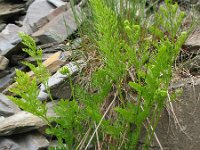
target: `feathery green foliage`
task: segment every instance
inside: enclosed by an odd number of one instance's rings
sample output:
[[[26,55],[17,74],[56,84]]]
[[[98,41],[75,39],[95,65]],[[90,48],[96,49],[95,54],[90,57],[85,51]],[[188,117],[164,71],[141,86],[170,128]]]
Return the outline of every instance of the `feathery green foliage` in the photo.
[[[40,101],[38,99],[39,91],[38,87],[38,83],[43,82],[41,83],[47,84],[48,78],[49,78],[49,74],[45,66],[43,66],[42,61],[42,50],[37,48],[36,45],[35,41],[31,37],[26,34],[22,33],[19,34],[23,40],[22,43],[28,48],[24,48],[23,51],[27,53],[32,57],[34,58],[37,63],[37,67],[32,64],[27,62],[21,62],[26,65],[34,72],[34,76],[30,76],[30,74],[22,72],[22,71],[16,69],[16,77],[15,79],[16,83],[13,88],[10,89],[11,92],[14,93],[20,97],[9,96],[10,99],[14,102],[21,108],[26,111],[31,112],[31,113],[40,117],[46,120],[46,114],[47,110],[45,105]]]
[[[145,12],[143,5],[134,10],[135,14],[140,10],[139,16],[135,15],[135,18],[128,18],[121,23],[121,19],[123,12],[117,13],[113,8],[109,7],[108,1],[94,0],[90,0],[93,15],[94,27],[96,31],[96,43],[105,66],[94,73],[92,82],[98,90],[98,93],[94,99],[90,98],[94,101],[99,98],[105,101],[113,86],[117,88],[118,98],[122,103],[115,109],[119,114],[116,120],[109,118],[104,120],[109,121],[110,126],[114,129],[120,129],[115,139],[118,142],[123,141],[122,136],[123,133],[127,140],[123,143],[115,143],[116,149],[121,144],[124,149],[136,149],[142,128],[148,117],[150,120],[146,137],[145,149],[148,147],[160,116],[161,111],[164,107],[167,94],[168,87],[171,80],[173,63],[179,53],[180,48],[184,42],[187,36],[187,33],[180,33],[180,27],[184,18],[184,13],[178,11],[178,4],[172,4],[167,0],[165,6],[161,6],[158,13],[155,14],[153,24],[149,26],[145,24],[146,19],[138,21],[136,17],[141,18],[145,16],[142,12]],[[135,81],[128,84],[137,91],[138,95],[137,99],[124,99],[122,90],[123,82],[127,78],[128,71],[131,67],[135,67]],[[112,136],[111,132],[110,132],[105,129],[110,129],[109,126],[102,123],[102,131]],[[104,99],[101,95],[101,91],[104,91]],[[153,132],[151,129],[153,126]]]
[[[75,149],[75,144],[73,143],[77,141],[76,140],[77,136],[81,133],[82,129],[82,127],[81,122],[82,122],[81,118],[80,109],[78,104],[75,100],[71,101],[65,100],[60,100],[57,105],[54,109],[56,114],[59,117],[55,117],[51,120],[57,123],[58,124],[54,127],[48,129],[47,132],[49,134],[57,137],[59,145],[57,148],[65,150],[68,150]],[[63,143],[65,142],[66,144]]]
[[[20,98],[9,96],[8,97],[21,108],[26,111],[33,113],[33,114],[41,117],[43,118],[47,117],[45,115],[47,111],[46,107],[42,103],[42,102],[38,100],[39,91],[37,86],[37,82],[35,77],[31,78],[28,74],[23,72],[19,70],[16,70],[16,75],[17,77],[15,79],[17,83],[14,88],[13,87],[10,91],[20,96]]]
[[[91,81],[89,89],[78,85],[74,86],[70,77],[70,85],[73,90],[73,100],[61,100],[56,104],[55,109],[56,117],[46,117],[46,106],[37,99],[39,92],[36,84],[43,83],[48,91],[48,84],[49,73],[42,64],[42,50],[37,48],[34,40],[25,34],[21,34],[24,43],[28,48],[23,50],[36,60],[37,66],[24,62],[35,74],[35,77],[29,77],[27,74],[17,70],[16,85],[17,86],[10,90],[21,98],[10,97],[13,101],[23,109],[43,118],[48,123],[49,127],[47,133],[58,138],[58,146],[56,149],[64,150],[94,148],[98,146],[102,149],[137,149],[138,144],[144,124],[147,124],[146,139],[143,149],[148,149],[161,114],[166,102],[167,93],[168,87],[172,77],[172,67],[182,45],[187,37],[187,33],[179,31],[184,17],[184,13],[178,10],[178,4],[172,4],[170,0],[166,0],[164,5],[159,8],[158,13],[155,14],[151,23],[148,23],[148,16],[145,5],[147,1],[133,1],[129,0],[125,1],[89,0],[92,16],[90,20],[93,24],[94,37],[95,43],[98,48],[98,53],[103,65],[95,70],[92,74]],[[60,69],[61,74],[69,74],[69,70],[65,67]],[[56,126],[50,124],[53,120]]]

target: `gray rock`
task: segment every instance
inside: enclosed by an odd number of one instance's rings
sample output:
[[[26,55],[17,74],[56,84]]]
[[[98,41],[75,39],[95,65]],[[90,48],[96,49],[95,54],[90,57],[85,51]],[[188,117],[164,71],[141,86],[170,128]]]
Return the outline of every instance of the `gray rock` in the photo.
[[[54,102],[50,101],[52,102],[47,102],[46,105],[47,109],[48,107],[47,116],[52,117],[56,117],[56,115],[54,111],[54,108],[58,102],[59,101],[52,101]]]
[[[6,117],[0,116],[0,122],[4,120],[4,118]]]
[[[0,19],[7,19],[18,15],[24,12],[26,10],[22,7],[24,7],[24,4],[20,4],[14,3],[7,1],[0,1]]]
[[[23,32],[23,29],[19,27],[14,24],[9,24],[5,27],[4,31],[3,29],[1,33],[3,37],[4,36],[7,40],[8,39],[9,42],[14,45],[19,44],[17,43],[21,42],[21,40],[19,36],[18,35],[19,32]]]
[[[55,87],[61,83],[70,76],[68,75],[64,75],[60,73],[60,70],[59,70],[51,77],[50,78],[48,82],[48,86],[51,88]],[[66,66],[69,70],[71,75],[75,73],[79,70],[78,66],[74,63],[76,62],[70,62],[70,63],[64,66],[65,68]],[[43,86],[42,84],[40,89],[43,91],[45,90],[44,84]]]
[[[21,28],[13,24],[8,24],[4,30],[0,33],[0,55],[8,56],[9,55],[13,55],[11,54],[16,53],[20,51],[21,49],[18,47],[20,42],[21,42],[21,40],[18,35],[18,32],[22,32],[24,31],[23,28]]]
[[[45,17],[52,12],[55,8],[54,6],[49,3],[45,0],[35,0],[29,7],[27,11],[27,13],[25,17],[23,22],[23,26],[24,30],[25,30],[29,33],[30,33],[34,32],[38,30],[38,27],[36,25],[39,20]]]
[[[6,24],[4,23],[0,23],[0,33],[6,26]]]
[[[7,138],[0,138],[0,149],[5,150],[20,150],[20,148],[18,144],[12,140],[11,140]]]
[[[9,74],[1,78],[0,79],[0,93],[2,91],[8,86],[14,82],[14,79],[13,79],[15,75],[15,71],[14,71]]]
[[[5,57],[0,55],[0,70],[5,70],[7,67],[9,63],[9,60]]]
[[[48,23],[49,21],[52,20],[53,18],[60,14],[60,13],[65,12],[69,8],[68,4],[62,6],[54,9],[53,9],[50,11],[48,9],[46,10],[47,12],[45,13],[45,15],[39,17],[37,17],[34,19],[34,22],[32,22],[30,25],[29,23],[28,24],[26,20],[27,20],[27,17],[25,17],[24,21],[23,21],[23,27],[22,28],[24,28],[25,31],[32,34],[33,32],[35,32]],[[34,12],[29,12],[34,14]],[[45,2],[45,5],[47,2]],[[36,11],[35,13],[37,13]],[[37,14],[35,14],[36,16]],[[34,6],[34,3],[33,3]],[[50,5],[50,4],[47,4]],[[52,8],[52,5],[51,5]],[[43,11],[45,11],[43,10]],[[53,7],[54,8],[54,7]],[[42,8],[41,8],[42,9]],[[41,10],[42,11],[42,10]]]
[[[37,132],[33,132],[31,133],[21,134],[12,136],[4,137],[0,137],[0,150],[39,150],[47,148],[49,145],[49,143],[47,139],[42,135]]]
[[[64,81],[70,76],[68,75],[64,75],[60,73],[60,70],[58,70],[53,76],[49,78],[48,83],[48,85],[50,89],[52,96],[56,98],[64,98],[69,99],[71,96],[71,90],[68,82]],[[79,71],[79,69],[76,63],[74,62],[70,62],[70,63],[64,66],[65,67],[67,67],[69,69],[70,75],[74,74]],[[40,90],[44,92],[45,90],[45,88],[43,84],[42,84],[40,88]]]
[[[75,19],[74,16],[72,9],[70,9],[65,12],[63,12],[54,17],[46,24],[33,34],[33,36],[37,38],[43,43],[60,42],[64,41],[64,40],[72,34],[77,28],[78,27]],[[80,17],[80,9],[78,6],[74,6],[76,7],[74,8],[78,16]],[[65,23],[66,21],[66,25]]]
[[[9,74],[9,71],[7,70],[0,70],[0,78],[1,78]]]
[[[41,90],[38,96],[38,99],[41,101],[47,100],[49,96],[46,92],[42,91]]]
[[[23,0],[26,2],[25,5],[25,6],[26,11],[29,7],[35,0]]]
[[[16,113],[20,112],[21,111],[19,107],[16,105],[4,95],[5,94],[0,93],[0,116],[8,117],[15,114]]]
[[[196,77],[198,78],[190,77],[192,78],[184,79],[182,82],[184,83],[180,86],[177,87],[183,89],[182,96],[178,97],[178,99],[172,102],[173,110],[171,106],[168,106],[168,109],[163,111],[159,124],[156,130],[156,133],[160,142],[162,146],[169,150],[199,150],[200,144],[200,129],[199,131],[200,125],[200,108],[199,110],[200,104],[200,78]],[[153,145],[152,143],[152,146],[159,146],[155,140]],[[173,115],[175,114],[176,116]]]
[[[0,124],[0,136],[10,135],[13,134],[17,134],[26,132],[43,127],[46,125],[41,118],[38,117],[33,115],[30,113],[23,111],[21,111],[9,117],[3,119]]]
[[[191,49],[195,49],[197,52],[200,48],[200,27],[198,26],[190,36],[189,36],[184,45],[189,47]]]
[[[9,42],[9,40],[5,38],[5,37],[0,34],[0,55],[6,55],[10,50],[14,49],[15,46]]]
[[[59,7],[66,4],[66,2],[64,2],[61,0],[47,0],[47,1],[57,7]]]
[[[66,82],[65,80],[59,84],[58,85],[51,88],[50,90],[53,97],[53,98],[58,99],[70,99],[72,95],[71,90],[70,84],[68,80]]]

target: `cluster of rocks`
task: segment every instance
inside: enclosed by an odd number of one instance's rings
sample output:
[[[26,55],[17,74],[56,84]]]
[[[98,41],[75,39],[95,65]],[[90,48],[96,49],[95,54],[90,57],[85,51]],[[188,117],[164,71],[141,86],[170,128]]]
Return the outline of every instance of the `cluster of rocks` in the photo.
[[[72,10],[69,0],[19,0],[15,2],[7,0],[0,0],[0,150],[36,150],[48,148],[50,144],[49,140],[38,130],[40,129],[46,126],[46,125],[40,118],[22,110],[5,96],[10,94],[9,90],[14,84],[15,68],[22,70],[27,69],[19,62],[22,60],[28,61],[34,63],[33,59],[22,52],[22,47],[21,40],[18,35],[19,32],[24,32],[32,36],[37,41],[38,47],[43,48],[43,63],[53,76],[49,80],[49,84],[52,95],[54,99],[65,98],[71,98],[71,91],[68,84],[65,81],[68,76],[60,74],[58,70],[63,66],[67,66],[71,74],[75,73],[79,70],[78,65],[84,64],[82,60],[70,62],[74,49],[78,48],[81,42],[81,38],[77,38],[71,43],[73,44],[66,45],[64,41],[76,31],[83,18],[82,19],[81,9],[83,2],[79,0],[75,1],[75,5]],[[40,85],[40,92],[38,99],[43,100],[47,100],[48,96],[43,85]],[[48,115],[55,115],[53,111],[53,104],[50,102],[47,103],[48,111]],[[32,72],[29,72],[30,77],[34,75]]]
[[[33,59],[22,52],[22,47],[21,40],[18,35],[18,32],[24,32],[35,38],[39,47],[43,49],[43,64],[45,65],[52,75],[49,80],[48,83],[51,92],[54,99],[66,98],[67,99],[71,97],[71,90],[68,82],[65,82],[69,75],[62,75],[59,71],[60,68],[64,66],[68,67],[70,74],[75,74],[80,68],[80,66],[84,65],[84,61],[80,60],[76,61],[72,61],[73,53],[79,47],[82,40],[79,38],[74,38],[73,42],[68,45],[64,41],[76,31],[83,19],[81,8],[84,4],[84,0],[75,0],[75,6],[72,10],[69,0],[18,0],[14,2],[11,0],[0,0],[0,150],[36,150],[48,148],[51,143],[46,136],[42,132],[46,125],[41,119],[29,113],[22,110],[5,96],[10,94],[9,90],[14,84],[15,68],[22,70],[27,69],[19,61],[24,60],[35,63]],[[200,75],[199,67],[200,65],[200,57],[199,53],[200,47],[200,29],[198,26],[188,39],[183,47],[185,52],[192,54],[192,58],[183,63],[183,68],[187,69],[191,75],[197,76],[192,80],[185,79],[179,83],[174,84],[169,88],[176,89],[182,87],[185,91],[183,97],[184,103],[191,105],[187,101],[187,90],[191,93],[188,89],[199,88],[200,83],[198,75]],[[158,135],[165,147],[170,147],[166,141],[171,142],[171,147],[175,149],[181,146],[173,146],[176,144],[181,145],[181,141],[179,140],[173,144],[172,140],[165,131],[168,129],[163,129],[162,126],[158,128]],[[40,92],[38,99],[42,101],[49,99],[47,92],[45,90],[44,85],[40,85]],[[184,116],[182,108],[184,109],[185,105],[175,105],[179,117]],[[55,115],[53,111],[53,104],[47,101],[48,115],[51,116]],[[196,90],[195,94],[195,98],[199,96],[199,90]],[[200,120],[195,115],[197,122],[194,124],[198,124]],[[180,135],[182,132],[177,132],[178,137],[184,138]],[[30,76],[35,75],[31,72],[28,72]],[[195,131],[191,130],[192,137]],[[187,121],[182,123],[190,124]],[[162,121],[166,122],[166,118]],[[197,84],[190,84],[194,82]],[[192,117],[189,115],[188,119]],[[197,100],[195,104],[199,101]],[[157,148],[156,143],[155,146]]]

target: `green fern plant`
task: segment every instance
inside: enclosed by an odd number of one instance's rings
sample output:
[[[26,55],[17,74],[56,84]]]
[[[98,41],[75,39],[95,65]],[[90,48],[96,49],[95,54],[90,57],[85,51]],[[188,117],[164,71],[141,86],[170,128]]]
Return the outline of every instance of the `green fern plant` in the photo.
[[[37,84],[36,77],[31,78],[28,74],[23,72],[19,70],[16,70],[16,76],[15,80],[17,83],[15,87],[10,90],[12,92],[21,97],[19,98],[11,96],[8,96],[9,98],[21,108],[26,111],[30,112],[33,114],[38,116],[42,118],[46,118],[46,114],[47,110],[45,106],[46,105],[43,105],[41,101],[38,100],[39,91],[38,88]]]
[[[55,148],[57,149],[68,150],[75,149],[76,145],[77,147],[77,142],[76,138],[81,135],[83,128],[81,124],[82,120],[79,106],[77,101],[73,100],[74,101],[64,100],[60,100],[54,109],[56,114],[58,117],[51,118],[53,119],[51,120],[55,122],[58,124],[54,127],[50,127],[52,128],[47,129],[47,133],[53,136],[56,136],[58,141],[58,147]]]
[[[27,66],[34,72],[34,76],[31,76],[27,73],[25,73],[17,69],[16,70],[16,77],[15,79],[16,83],[14,87],[10,89],[10,92],[14,93],[19,97],[9,96],[8,96],[11,100],[17,104],[18,106],[24,110],[29,112],[42,118],[49,123],[46,115],[47,111],[47,109],[45,105],[38,99],[39,91],[38,87],[38,83],[42,83],[46,85],[47,85],[47,82],[50,75],[48,71],[44,65],[42,63],[42,50],[37,48],[35,42],[29,35],[22,33],[19,34],[23,40],[22,43],[28,48],[24,48],[23,51],[27,53],[32,57],[34,58],[37,63],[37,66],[34,65],[28,62],[22,62],[23,64]]]
[[[41,118],[46,122],[49,127],[46,132],[54,137],[55,135],[58,140],[58,145],[57,149],[65,150],[67,149],[71,150],[73,148],[75,136],[74,134],[76,130],[79,135],[78,124],[81,130],[81,126],[80,124],[81,122],[79,118],[79,108],[78,103],[74,100],[75,101],[61,100],[59,101],[54,109],[57,117],[47,117],[47,109],[46,105],[39,100],[38,97],[40,91],[38,87],[38,83],[43,83],[51,98],[51,94],[48,85],[48,81],[50,74],[47,69],[42,63],[42,49],[38,49],[35,42],[33,38],[26,34],[20,32],[20,36],[22,39],[22,43],[28,48],[24,48],[23,51],[30,55],[36,62],[36,66],[28,62],[21,62],[30,68],[30,70],[34,72],[34,76],[30,76],[29,74],[16,69],[16,76],[15,80],[17,84],[9,90],[13,93],[18,96],[8,96],[11,100],[24,110],[33,114]],[[68,74],[70,72],[65,68],[61,68],[61,72],[64,74]],[[51,122],[54,122],[58,125],[52,126]],[[76,127],[74,131],[74,126]]]
[[[96,36],[95,40],[104,64],[104,67],[94,73],[92,83],[98,90],[98,94],[94,94],[94,99],[91,95],[89,99],[98,103],[94,103],[95,107],[92,111],[93,112],[97,109],[96,104],[100,105],[99,108],[106,99],[114,86],[117,90],[118,98],[122,103],[115,109],[119,114],[118,118],[114,120],[110,118],[103,120],[108,122],[102,125],[100,130],[114,137],[118,142],[122,140],[120,134],[124,134],[129,139],[121,146],[128,149],[136,149],[142,128],[147,119],[150,118],[150,122],[147,131],[145,149],[148,147],[159,119],[159,115],[164,107],[168,88],[172,73],[172,66],[179,52],[180,48],[184,42],[187,36],[187,33],[180,33],[180,27],[184,17],[184,13],[178,11],[178,4],[172,5],[170,1],[166,1],[166,7],[161,6],[158,13],[156,13],[153,25],[149,27],[144,24],[144,21],[131,20],[125,19],[122,26],[120,18],[117,18],[122,14],[117,14],[113,8],[110,8],[106,1],[94,0],[90,0],[90,2],[94,19],[94,27],[96,30]],[[123,82],[127,77],[128,71],[131,67],[135,67],[135,82],[130,82],[130,86],[137,91],[138,95],[137,100],[124,99],[122,90]],[[113,135],[108,129],[112,128],[117,130]],[[114,146],[119,147],[118,143]],[[153,127],[153,132],[150,128]],[[97,101],[98,99],[103,101]]]
[[[103,149],[137,149],[138,143],[141,136],[141,132],[143,124],[147,123],[146,139],[143,149],[147,150],[159,120],[160,114],[165,106],[168,87],[172,77],[172,67],[181,47],[187,36],[186,32],[180,33],[180,27],[184,17],[183,12],[179,12],[177,4],[173,5],[170,0],[166,0],[166,7],[160,7],[159,12],[155,14],[154,21],[150,26],[146,24],[145,1],[132,1],[127,0],[124,7],[124,2],[120,0],[119,5],[113,0],[109,1],[103,0],[89,0],[89,6],[91,7],[93,28],[95,36],[91,41],[95,41],[97,48],[98,56],[102,62],[102,66],[92,73],[90,88],[88,89],[80,85],[73,85],[71,77],[69,75],[70,85],[73,90],[73,96],[71,100],[61,100],[56,104],[55,109],[56,117],[47,117],[47,110],[45,104],[39,101],[37,97],[39,93],[38,84],[43,82],[51,98],[51,94],[48,85],[48,81],[50,74],[42,63],[42,50],[37,48],[34,40],[26,34],[21,33],[20,35],[24,44],[27,48],[23,50],[36,60],[37,64],[36,66],[27,62],[22,63],[26,65],[34,72],[35,76],[31,77],[26,73],[16,70],[16,86],[10,90],[14,93],[19,97],[8,97],[12,100],[24,110],[32,113],[40,117],[48,123],[49,127],[47,133],[56,137],[58,141],[58,145],[55,149],[65,150],[78,149],[85,149],[97,147]],[[69,71],[65,66],[59,71],[63,74],[69,74]],[[138,94],[134,99],[132,94]],[[51,125],[51,121],[55,123],[55,126]]]

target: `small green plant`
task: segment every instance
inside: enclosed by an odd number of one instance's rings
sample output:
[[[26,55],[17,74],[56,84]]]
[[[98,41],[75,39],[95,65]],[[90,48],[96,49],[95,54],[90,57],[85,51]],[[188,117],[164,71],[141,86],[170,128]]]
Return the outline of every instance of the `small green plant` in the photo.
[[[57,123],[57,125],[48,129],[47,128],[47,133],[53,136],[56,136],[58,141],[58,145],[57,149],[66,150],[68,150],[75,149],[75,145],[76,139],[81,134],[83,129],[81,124],[82,120],[79,106],[77,101],[73,100],[72,101],[64,100],[60,100],[57,105],[54,109],[56,114],[59,117],[52,118],[51,120]]]
[[[153,22],[150,25],[146,23],[148,21],[146,17],[143,13],[144,9],[145,1],[140,2],[134,1],[138,9],[120,9],[116,11],[116,7],[111,7],[115,4],[108,3],[111,1],[94,0],[90,0],[90,5],[92,10],[95,33],[95,40],[98,47],[98,51],[102,59],[103,67],[97,69],[97,71],[93,73],[91,86],[98,91],[86,97],[84,92],[81,99],[89,100],[93,101],[88,104],[83,101],[89,111],[88,115],[92,118],[95,123],[100,123],[102,127],[98,127],[99,132],[102,133],[98,138],[105,142],[105,136],[102,134],[106,134],[114,141],[115,145],[110,143],[109,147],[128,149],[136,149],[142,128],[144,123],[148,123],[146,138],[144,149],[148,149],[150,143],[161,113],[165,105],[168,87],[172,77],[172,67],[181,47],[187,36],[186,32],[181,33],[180,28],[185,15],[184,13],[178,10],[178,5],[166,0],[165,5],[160,7],[158,13],[155,14]],[[122,88],[127,84],[128,77],[133,79],[129,84],[139,95],[135,98],[127,98],[123,95],[126,91]],[[106,111],[111,108],[109,106],[103,114],[98,110],[101,110],[101,106],[111,99],[113,99],[112,104],[113,109],[108,111],[115,111],[115,117],[110,116]],[[119,1],[120,6],[124,5],[124,1]],[[133,2],[127,0],[128,4],[132,6]],[[90,143],[93,137],[92,135],[88,143]],[[135,13],[140,11],[139,16]],[[127,16],[133,15],[132,19]],[[110,94],[114,92],[116,93],[114,95]],[[97,117],[93,118],[95,113]],[[131,68],[134,72],[130,72]],[[141,20],[143,16],[145,19]],[[128,92],[133,92],[129,90]],[[94,131],[96,132],[97,128]]]
[[[64,67],[60,69],[60,73],[69,75],[70,85],[72,89],[72,100],[61,100],[56,103],[55,109],[56,117],[48,117],[45,103],[40,102],[37,97],[39,93],[38,87],[38,83],[43,83],[51,98],[51,94],[48,85],[48,79],[50,75],[46,68],[42,64],[42,50],[37,48],[33,39],[25,34],[19,34],[27,48],[23,50],[36,60],[37,66],[31,64],[26,62],[22,62],[26,65],[34,72],[35,76],[31,77],[26,73],[16,70],[16,86],[11,91],[19,97],[8,97],[23,109],[40,117],[46,121],[49,126],[47,133],[57,138],[58,142],[56,149],[64,150],[96,148],[99,149],[137,149],[143,126],[146,123],[146,134],[145,143],[143,149],[148,149],[152,139],[162,111],[166,102],[168,87],[172,77],[172,67],[182,45],[187,37],[187,33],[180,31],[181,24],[184,18],[184,13],[178,11],[178,4],[173,4],[167,0],[165,5],[161,7],[155,15],[152,23],[147,25],[146,21],[145,8],[146,1],[132,1],[127,0],[123,8],[124,2],[120,1],[119,5],[114,0],[110,1],[102,0],[89,0],[89,5],[91,8],[93,28],[95,37],[90,41],[95,41],[97,48],[98,57],[101,61],[101,66],[95,69],[92,73],[88,88],[82,85],[73,85],[68,68]],[[51,122],[56,124],[54,127]]]
[[[23,40],[23,44],[28,47],[22,50],[30,55],[30,56],[34,58],[37,63],[37,66],[27,62],[22,62],[23,64],[27,66],[33,71],[34,75],[35,76],[31,76],[27,73],[25,73],[17,69],[16,70],[16,79],[15,77],[16,85],[11,89],[9,90],[13,93],[14,93],[20,97],[18,97],[8,96],[14,102],[21,108],[26,111],[30,112],[46,120],[47,120],[47,118],[46,114],[47,110],[45,106],[42,102],[38,100],[39,91],[38,87],[38,83],[42,83],[47,86],[47,82],[50,75],[48,71],[44,65],[42,63],[42,50],[37,48],[35,42],[31,37],[26,34],[20,32],[20,36]]]
[[[80,132],[82,128],[81,123],[81,115],[80,110],[78,103],[74,100],[71,101],[67,100],[60,100],[57,104],[54,109],[57,117],[51,117],[47,116],[47,109],[45,103],[46,102],[42,103],[38,98],[39,93],[38,84],[42,82],[45,86],[46,90],[51,98],[53,100],[49,91],[48,82],[50,75],[46,67],[42,63],[42,49],[38,49],[34,40],[28,35],[20,32],[20,36],[22,39],[22,43],[28,47],[22,50],[27,53],[34,58],[37,63],[36,66],[30,63],[26,62],[21,62],[30,68],[34,72],[34,76],[30,76],[30,74],[23,72],[19,70],[16,70],[16,79],[15,77],[16,84],[10,91],[18,96],[8,96],[11,100],[24,110],[33,114],[41,118],[46,122],[49,127],[47,130],[47,133],[54,136],[58,139],[58,145],[56,149],[64,150],[69,149],[69,150],[74,149],[74,142],[76,137]],[[69,74],[69,70],[65,67],[64,67],[59,70],[63,74]],[[57,126],[52,126],[51,122],[55,122]]]

